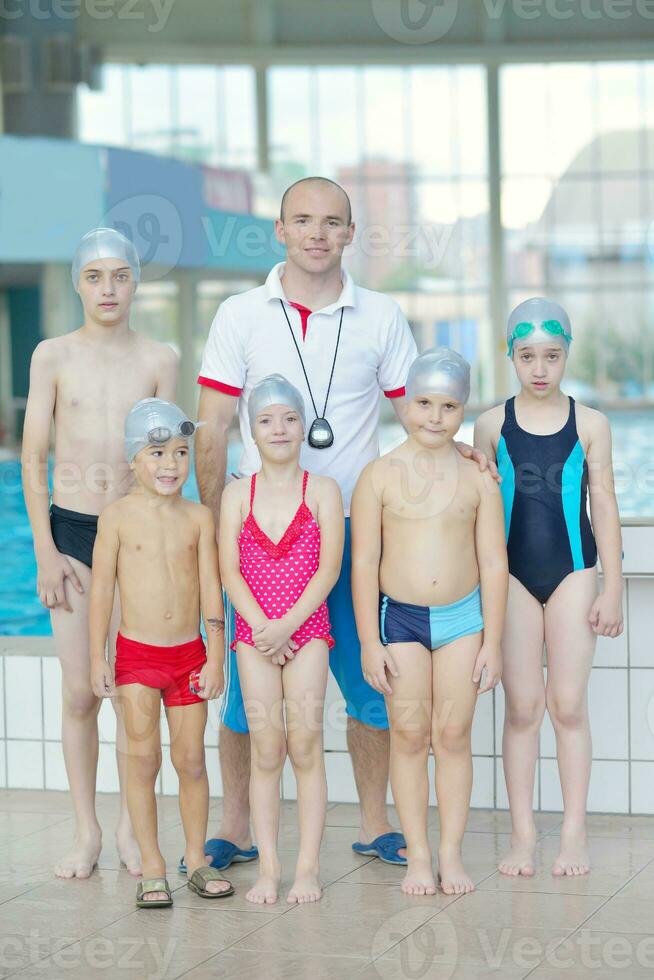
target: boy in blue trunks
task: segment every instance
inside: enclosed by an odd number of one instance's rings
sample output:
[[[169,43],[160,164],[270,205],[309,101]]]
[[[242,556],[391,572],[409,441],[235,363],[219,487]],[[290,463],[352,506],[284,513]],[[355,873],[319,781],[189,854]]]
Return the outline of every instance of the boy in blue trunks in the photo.
[[[356,486],[352,506],[353,556],[352,588],[365,679],[374,689],[385,695],[391,730],[390,772],[392,788],[407,846],[408,869],[401,888],[408,895],[435,895],[436,889],[427,830],[429,748],[436,758],[436,790],[440,815],[439,884],[445,894],[464,894],[475,888],[463,865],[461,851],[472,787],[471,728],[477,696],[497,685],[501,671],[501,639],[508,581],[501,494],[494,480],[455,450],[453,440],[461,424],[469,389],[469,365],[456,352],[439,347],[418,357],[411,367],[406,385],[408,438],[400,447],[366,466]]]

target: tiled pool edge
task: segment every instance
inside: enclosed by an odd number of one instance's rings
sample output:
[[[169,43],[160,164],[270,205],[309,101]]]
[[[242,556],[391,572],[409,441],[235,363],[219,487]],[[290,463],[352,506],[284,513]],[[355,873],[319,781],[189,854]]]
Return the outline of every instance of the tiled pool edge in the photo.
[[[617,640],[600,639],[591,677],[590,704],[594,751],[589,808],[592,812],[624,814],[654,814],[654,541],[654,522],[623,522],[624,565],[626,580],[625,603],[625,633]],[[67,789],[60,738],[60,670],[51,636],[0,636],[0,786],[11,788]],[[503,692],[499,690],[479,700],[473,731],[474,788],[473,807],[506,809],[507,801],[502,769],[501,734],[504,713]],[[356,802],[356,792],[346,744],[344,710],[336,686],[330,676],[326,709],[325,756],[331,802]],[[534,801],[537,810],[561,811],[561,798],[551,725],[547,717],[543,726]],[[113,709],[105,702],[100,713],[101,742],[98,787],[99,792],[117,791]],[[212,702],[205,739],[211,794],[218,797],[222,791],[218,761],[218,705]],[[164,795],[177,793],[177,781],[170,760],[165,720],[161,728],[165,751],[159,788]],[[287,764],[283,780],[284,797],[295,798],[294,778]]]

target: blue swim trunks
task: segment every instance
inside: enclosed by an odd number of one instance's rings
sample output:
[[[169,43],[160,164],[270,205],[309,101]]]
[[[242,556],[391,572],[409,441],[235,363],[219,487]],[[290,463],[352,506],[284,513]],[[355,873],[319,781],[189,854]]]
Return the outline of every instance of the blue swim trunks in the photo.
[[[361,665],[361,654],[351,595],[351,551],[350,520],[346,517],[344,551],[340,575],[327,600],[332,633],[336,644],[330,652],[330,667],[345,700],[347,715],[371,727],[382,729],[388,729],[388,720],[383,696],[368,685],[363,676]],[[248,727],[238,673],[236,652],[229,648],[234,636],[234,618],[232,605],[226,600],[226,618],[225,690],[221,711],[221,722],[236,733],[248,733]]]
[[[483,631],[483,622],[479,585],[470,594],[451,604],[431,607],[400,602],[380,593],[380,633],[383,644],[414,642],[421,643],[427,650],[435,650],[461,637]]]

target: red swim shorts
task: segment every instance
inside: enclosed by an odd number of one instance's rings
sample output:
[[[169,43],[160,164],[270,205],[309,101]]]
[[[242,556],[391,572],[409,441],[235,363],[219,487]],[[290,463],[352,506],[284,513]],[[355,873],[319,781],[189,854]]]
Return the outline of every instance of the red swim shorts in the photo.
[[[201,636],[191,641],[173,646],[157,646],[126,638],[119,631],[116,642],[115,683],[116,687],[129,684],[139,684],[161,690],[165,707],[202,703],[203,699],[189,691],[189,672],[202,668],[206,662],[206,653],[204,643]]]

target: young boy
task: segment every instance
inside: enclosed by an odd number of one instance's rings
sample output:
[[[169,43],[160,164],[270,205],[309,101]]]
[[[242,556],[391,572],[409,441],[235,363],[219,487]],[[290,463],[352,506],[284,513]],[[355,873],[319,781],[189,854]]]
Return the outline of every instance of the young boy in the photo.
[[[214,521],[208,507],[182,498],[182,489],[189,472],[189,441],[196,427],[175,404],[151,397],[135,404],[125,423],[125,455],[137,479],[132,493],[108,506],[100,516],[95,547],[89,618],[92,687],[97,697],[111,696],[116,688],[123,707],[127,740],[127,803],[142,857],[144,879],[137,887],[137,907],[159,907],[173,904],[165,874],[165,863],[158,846],[155,784],[161,763],[160,702],[163,697],[171,735],[171,757],[180,781],[180,808],[186,841],[185,859],[189,887],[204,898],[217,898],[233,892],[231,885],[205,863],[204,848],[208,810],[208,787],[203,740],[207,716],[207,700],[217,697],[223,689],[224,623]],[[115,676],[104,655],[117,582],[121,603],[121,621],[116,646]],[[201,613],[207,630],[207,654],[198,628]]]
[[[561,386],[573,333],[569,318],[562,306],[537,296],[518,305],[508,319],[507,346],[521,389],[517,396],[481,415],[475,425],[475,443],[496,460],[501,473],[510,577],[506,623],[502,642],[505,667],[502,679],[506,701],[503,743],[503,761],[512,819],[511,849],[498,866],[504,875],[534,876],[536,831],[533,816],[533,793],[541,723],[547,707],[555,730],[564,810],[560,849],[551,869],[555,876],[587,874],[590,866],[585,823],[592,754],[587,691],[597,635],[616,638],[623,630],[620,521],[613,483],[610,426],[605,416],[562,393]],[[599,595],[596,565],[598,552],[602,562],[603,588]],[[547,681],[543,672],[543,645],[547,648]]]
[[[428,797],[428,754],[431,745],[436,759],[436,790],[440,815],[439,882],[445,894],[464,894],[475,888],[462,863],[461,846],[466,824],[472,783],[471,728],[477,696],[497,685],[501,671],[500,641],[505,609],[508,576],[500,490],[492,478],[456,451],[453,441],[462,421],[469,390],[469,365],[453,350],[438,348],[422,354],[412,364],[407,381],[405,422],[409,436],[401,446],[365,467],[356,488],[352,506],[353,560],[352,584],[364,675],[369,684],[386,695],[391,731],[391,785],[408,847],[408,866],[401,890],[410,895],[436,894],[427,829]]]
[[[56,651],[61,664],[63,696],[62,735],[64,756],[77,826],[73,846],[54,866],[59,877],[89,877],[101,851],[101,831],[95,811],[95,788],[98,752],[97,699],[92,692],[89,673],[88,610],[92,555],[98,515],[107,504],[125,494],[131,487],[131,474],[122,454],[122,428],[129,408],[141,398],[154,395],[174,398],[177,357],[170,347],[139,336],[129,326],[130,309],[140,274],[139,259],[133,244],[115,230],[100,228],[88,233],[80,243],[73,260],[72,279],[82,301],[85,321],[77,331],[41,342],[33,353],[22,449],[23,488],[33,534],[37,566],[37,589],[42,603],[50,609]],[[118,752],[118,767],[121,785],[121,807],[116,836],[118,855],[133,875],[141,874],[140,858],[125,805],[123,766]],[[50,508],[47,466],[51,425],[54,419],[55,440],[53,504]],[[117,716],[117,749],[122,745],[123,727]],[[116,618],[110,630],[112,651]]]

